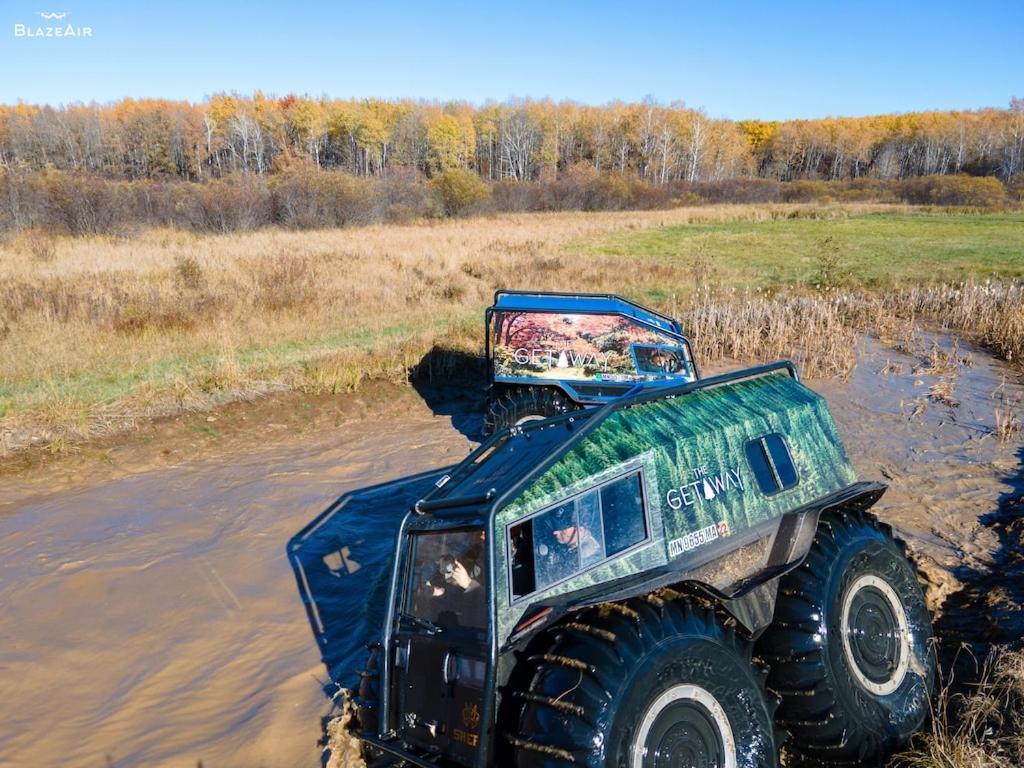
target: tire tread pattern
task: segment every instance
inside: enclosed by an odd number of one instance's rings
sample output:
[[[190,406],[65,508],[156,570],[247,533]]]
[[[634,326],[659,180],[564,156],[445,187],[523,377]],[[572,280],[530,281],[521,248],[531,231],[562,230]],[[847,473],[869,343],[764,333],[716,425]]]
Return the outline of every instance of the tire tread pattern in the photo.
[[[576,404],[556,388],[543,386],[528,386],[508,389],[490,401],[485,415],[484,430],[487,435],[512,427],[519,419],[529,416],[539,415],[548,418],[578,408]]]
[[[710,608],[674,596],[668,600],[654,596],[601,605],[575,614],[572,619],[545,632],[521,658],[517,670],[526,670],[517,683],[515,674],[504,696],[501,738],[516,751],[513,764],[519,768],[564,768],[568,765],[595,767],[605,765],[601,745],[602,735],[614,713],[617,698],[640,659],[670,636],[681,635],[708,637],[731,649],[741,659],[747,660],[754,670],[753,679],[766,699],[768,722],[772,722],[779,699],[766,691],[767,667],[752,658],[753,644]],[[571,705],[573,718],[564,717]],[[773,736],[783,736],[777,729]]]
[[[866,511],[837,513],[832,511],[821,518],[815,542],[802,565],[785,576],[781,581],[773,624],[758,641],[758,652],[771,668],[767,687],[781,699],[777,723],[791,734],[794,756],[815,765],[875,765],[900,745],[891,736],[885,736],[859,722],[855,714],[842,705],[837,682],[830,673],[828,643],[820,642],[820,626],[827,613],[827,598],[822,588],[842,550],[866,536],[891,542],[902,557],[907,558],[906,544],[894,535],[892,528]],[[868,695],[856,689],[858,699]],[[933,617],[927,612],[929,626]]]

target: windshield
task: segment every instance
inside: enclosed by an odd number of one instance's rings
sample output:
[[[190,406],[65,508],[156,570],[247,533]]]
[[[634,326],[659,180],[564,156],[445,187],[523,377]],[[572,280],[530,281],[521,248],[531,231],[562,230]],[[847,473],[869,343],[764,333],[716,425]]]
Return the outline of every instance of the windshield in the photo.
[[[550,379],[573,381],[628,382],[675,377],[692,378],[689,353],[683,348],[686,342],[682,337],[649,325],[634,318],[617,314],[531,311],[495,311],[491,317],[490,342],[494,374],[499,380]]]
[[[444,629],[463,629],[484,630],[486,626],[486,605],[484,583],[484,531],[477,529],[418,534],[413,535],[411,572],[404,613]]]

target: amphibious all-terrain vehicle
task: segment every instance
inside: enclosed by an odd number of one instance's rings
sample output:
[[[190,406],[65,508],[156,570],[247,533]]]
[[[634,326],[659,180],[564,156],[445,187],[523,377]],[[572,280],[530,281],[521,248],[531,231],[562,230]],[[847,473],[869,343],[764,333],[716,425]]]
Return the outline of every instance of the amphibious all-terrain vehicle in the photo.
[[[873,765],[908,739],[928,715],[935,674],[931,621],[915,571],[889,527],[867,513],[886,486],[857,480],[824,400],[798,381],[793,364],[782,362],[673,386],[638,389],[606,404],[499,431],[458,465],[435,477],[432,490],[408,506],[426,478],[398,493],[377,491],[362,508],[397,531],[390,562],[381,557],[381,536],[329,541],[339,555],[301,557],[327,518],[310,525],[289,547],[326,660],[330,649],[323,610],[310,593],[321,562],[334,563],[319,583],[341,591],[350,572],[367,578],[373,561],[385,577],[356,602],[372,613],[373,648],[355,700],[361,737],[371,765],[661,768],[665,766],[748,768],[778,765],[780,744],[812,764]]]
[[[586,406],[605,403],[626,393],[640,381],[652,385],[693,381],[700,376],[690,344],[677,320],[615,295],[498,290],[485,318],[488,379],[486,433]]]

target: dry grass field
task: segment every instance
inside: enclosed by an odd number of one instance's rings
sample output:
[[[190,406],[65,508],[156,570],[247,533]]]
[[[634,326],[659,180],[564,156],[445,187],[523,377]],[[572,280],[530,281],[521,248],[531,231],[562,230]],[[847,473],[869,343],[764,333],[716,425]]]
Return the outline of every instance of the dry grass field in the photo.
[[[940,317],[1014,359],[1024,354],[1024,298],[1014,280],[1023,275],[1024,219],[1020,215],[949,213],[867,204],[822,206],[727,205],[644,212],[526,214],[304,232],[269,230],[243,234],[200,235],[174,230],[151,230],[131,238],[99,237],[59,238],[32,231],[11,235],[0,248],[0,452],[36,445],[57,451],[83,439],[130,428],[140,420],[283,390],[344,393],[369,378],[405,379],[410,368],[436,345],[476,351],[482,346],[482,312],[497,287],[603,291],[625,294],[683,317],[703,359],[798,357],[810,374],[841,374],[851,366],[854,331],[866,326],[898,338],[920,314]],[[902,239],[915,245],[886,255],[900,281],[882,280],[864,245]],[[935,276],[969,283],[937,288]]]
[[[957,689],[949,682],[941,686],[934,707],[935,714],[928,728],[914,739],[913,747],[893,761],[894,768],[999,768],[1024,765],[1024,651],[995,648],[986,658],[977,661],[980,668],[978,678],[970,687]]]

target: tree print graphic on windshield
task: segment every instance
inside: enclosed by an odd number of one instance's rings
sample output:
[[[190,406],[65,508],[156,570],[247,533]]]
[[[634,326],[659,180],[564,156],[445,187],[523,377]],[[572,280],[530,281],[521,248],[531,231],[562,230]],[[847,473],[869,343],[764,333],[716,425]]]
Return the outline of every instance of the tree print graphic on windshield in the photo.
[[[582,381],[633,382],[670,379],[694,380],[693,368],[685,342],[681,338],[624,316],[607,314],[496,311],[493,316],[492,339],[495,378],[508,380],[539,379]]]

